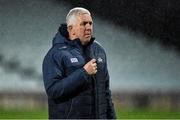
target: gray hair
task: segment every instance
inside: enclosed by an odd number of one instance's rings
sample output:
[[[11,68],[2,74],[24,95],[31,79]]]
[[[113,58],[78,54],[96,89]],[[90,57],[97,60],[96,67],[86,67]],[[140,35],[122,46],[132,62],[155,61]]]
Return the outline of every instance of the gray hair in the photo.
[[[72,9],[71,9],[68,14],[67,13],[66,20],[67,26],[71,26],[69,25],[75,24],[77,17],[78,16],[84,14],[86,14],[91,15],[91,14],[87,9],[80,7],[76,7]]]

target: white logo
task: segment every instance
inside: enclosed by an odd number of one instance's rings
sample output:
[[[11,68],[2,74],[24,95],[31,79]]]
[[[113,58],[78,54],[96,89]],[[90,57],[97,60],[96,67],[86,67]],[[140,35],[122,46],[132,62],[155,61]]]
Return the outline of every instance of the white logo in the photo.
[[[71,63],[79,62],[78,61],[78,59],[76,58],[72,58],[70,59]]]
[[[104,61],[103,60],[103,59],[99,57],[98,60],[99,63]]]
[[[63,46],[58,49],[63,49],[67,48],[67,46]]]

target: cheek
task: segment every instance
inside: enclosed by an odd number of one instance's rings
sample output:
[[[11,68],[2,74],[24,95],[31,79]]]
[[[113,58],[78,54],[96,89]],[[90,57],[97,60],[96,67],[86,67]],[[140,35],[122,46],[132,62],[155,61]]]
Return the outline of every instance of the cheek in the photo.
[[[80,36],[83,36],[84,34],[84,29],[82,28],[81,30],[80,28],[78,32]]]

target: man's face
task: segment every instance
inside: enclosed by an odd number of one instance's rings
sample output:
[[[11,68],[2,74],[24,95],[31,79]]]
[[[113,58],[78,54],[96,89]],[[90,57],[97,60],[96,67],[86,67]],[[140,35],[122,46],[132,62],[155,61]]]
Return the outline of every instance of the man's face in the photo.
[[[81,14],[83,15],[79,15],[77,18],[76,24],[74,26],[74,30],[76,38],[79,38],[81,42],[83,45],[87,44],[90,40],[92,35],[93,29],[93,22],[91,16],[87,14]]]

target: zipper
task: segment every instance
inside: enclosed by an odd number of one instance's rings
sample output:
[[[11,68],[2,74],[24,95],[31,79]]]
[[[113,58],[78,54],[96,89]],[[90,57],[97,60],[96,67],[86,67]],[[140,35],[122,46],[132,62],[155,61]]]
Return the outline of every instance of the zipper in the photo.
[[[99,104],[98,95],[98,85],[97,87],[98,83],[98,82],[96,78],[96,75],[93,75],[92,77],[94,86],[95,98],[95,119],[98,119],[99,117],[99,109],[98,102]],[[96,56],[95,51],[94,53],[92,49],[90,46],[89,51],[90,55],[89,53],[90,58],[95,58],[96,60],[95,54]]]
[[[92,77],[91,77],[93,81],[93,84],[92,82],[94,89],[95,97],[94,98],[95,102],[94,100],[95,104],[95,119],[98,119],[99,117],[99,112],[98,101],[99,103],[98,98],[98,91],[97,82],[96,75],[92,75]],[[91,53],[90,47],[88,51],[85,51],[88,49],[84,50],[82,47],[81,51],[82,49],[81,54],[85,59],[86,62],[90,62],[88,61],[91,60],[91,59],[96,57],[95,56],[93,53]]]
[[[73,99],[72,100],[70,106],[70,108],[68,113],[66,119],[68,119],[71,112],[72,111]]]
[[[99,117],[99,113],[98,100],[98,94],[97,81],[95,75],[92,76],[94,82],[94,86],[95,96],[95,118],[98,119]]]

